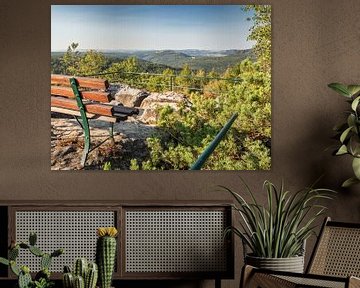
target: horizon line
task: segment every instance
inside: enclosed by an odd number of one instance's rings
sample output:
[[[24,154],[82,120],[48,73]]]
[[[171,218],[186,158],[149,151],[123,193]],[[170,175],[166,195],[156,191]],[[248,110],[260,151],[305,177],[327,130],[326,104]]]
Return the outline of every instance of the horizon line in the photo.
[[[173,49],[169,48],[159,49],[134,49],[114,48],[104,48],[100,49],[90,48],[82,48],[76,50],[80,52],[83,51],[91,51],[89,50],[97,51],[181,51],[188,50],[207,51],[216,51],[214,52],[223,51],[236,50],[238,51],[251,50],[254,48],[247,48],[243,49],[239,48],[216,49],[199,49],[193,48]],[[57,50],[52,50],[49,52],[65,52],[68,50],[66,49],[61,49]]]

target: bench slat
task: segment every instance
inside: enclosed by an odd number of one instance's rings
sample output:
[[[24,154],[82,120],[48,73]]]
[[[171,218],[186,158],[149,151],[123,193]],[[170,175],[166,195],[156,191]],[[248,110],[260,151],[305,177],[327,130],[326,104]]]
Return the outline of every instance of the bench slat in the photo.
[[[100,116],[92,113],[87,112],[86,115],[88,119],[94,119],[108,122],[115,123],[119,120],[124,120],[122,119],[117,118],[119,117]],[[61,113],[64,114],[68,115],[72,115],[80,117],[81,115],[79,111],[72,110],[63,108],[55,107],[51,107],[51,112]]]
[[[110,93],[105,92],[91,91],[80,91],[80,94],[82,98],[95,101],[107,103],[111,101],[111,97]],[[63,96],[66,97],[71,98],[75,98],[72,88],[57,86],[51,86],[51,95]]]
[[[75,77],[78,83],[79,87],[86,88],[96,89],[105,90],[109,87],[109,84],[107,80],[103,79],[84,77]],[[51,84],[54,85],[59,85],[70,86],[70,80],[68,80],[74,76],[61,75],[57,74],[52,74],[51,77]]]
[[[86,112],[88,112],[99,115],[106,116],[113,116],[112,112],[113,108],[114,107],[110,105],[91,103],[84,103],[86,110]],[[69,109],[74,110],[79,110],[79,109],[77,105],[76,100],[68,99],[67,98],[51,96],[51,106],[52,106]]]

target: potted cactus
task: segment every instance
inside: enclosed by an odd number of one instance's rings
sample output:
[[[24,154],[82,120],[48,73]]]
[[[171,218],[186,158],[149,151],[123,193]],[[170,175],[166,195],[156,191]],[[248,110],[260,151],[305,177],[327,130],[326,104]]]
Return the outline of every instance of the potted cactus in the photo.
[[[98,268],[96,263],[89,262],[84,258],[78,258],[75,262],[73,271],[72,273],[70,267],[66,266],[64,267],[63,280],[63,288],[95,288],[97,283],[98,275]]]
[[[36,246],[37,238],[36,233],[30,233],[29,239],[29,243],[19,242],[21,243],[12,243],[8,252],[8,259],[0,257],[0,263],[6,265],[10,266],[11,271],[18,277],[18,288],[48,288],[53,286],[54,284],[50,279],[50,266],[54,257],[57,257],[63,254],[63,249],[58,249],[51,253],[47,253],[43,252],[40,248]],[[41,269],[35,276],[34,281],[31,276],[29,267],[25,265],[19,266],[16,262],[20,249],[24,249],[27,250],[34,255],[40,258],[40,263]]]
[[[116,255],[116,248],[117,244],[116,237],[118,233],[117,229],[114,227],[102,227],[97,229],[97,237],[98,235],[96,250],[96,261],[98,266],[99,272],[99,288],[111,288],[112,277],[114,270]]]

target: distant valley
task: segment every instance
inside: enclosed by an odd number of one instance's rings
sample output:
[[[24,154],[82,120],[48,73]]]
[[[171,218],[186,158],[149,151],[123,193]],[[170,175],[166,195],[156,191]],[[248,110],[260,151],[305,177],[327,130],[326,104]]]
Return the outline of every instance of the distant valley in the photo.
[[[223,73],[228,68],[240,62],[246,58],[255,59],[251,49],[243,50],[220,50],[222,51],[188,49],[184,50],[107,50],[99,51],[112,61],[121,60],[130,57],[135,57],[139,59],[139,63],[144,67],[149,67],[149,72],[153,72],[154,65],[159,68],[165,69],[166,68],[172,68],[176,70],[180,69],[186,64],[188,64],[192,70],[197,70],[202,69],[208,72],[214,69],[217,72]],[[64,55],[65,52],[51,52],[51,58],[55,59]],[[80,51],[80,53],[84,53],[86,51]]]

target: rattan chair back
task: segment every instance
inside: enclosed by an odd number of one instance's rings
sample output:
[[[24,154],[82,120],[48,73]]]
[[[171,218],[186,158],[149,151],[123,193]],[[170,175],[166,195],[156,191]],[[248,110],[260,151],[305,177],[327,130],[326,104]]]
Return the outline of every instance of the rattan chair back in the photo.
[[[342,277],[353,276],[360,277],[360,224],[344,223],[331,221],[329,217],[323,225],[321,233],[308,266],[307,273],[320,275],[337,276],[344,276]]]

